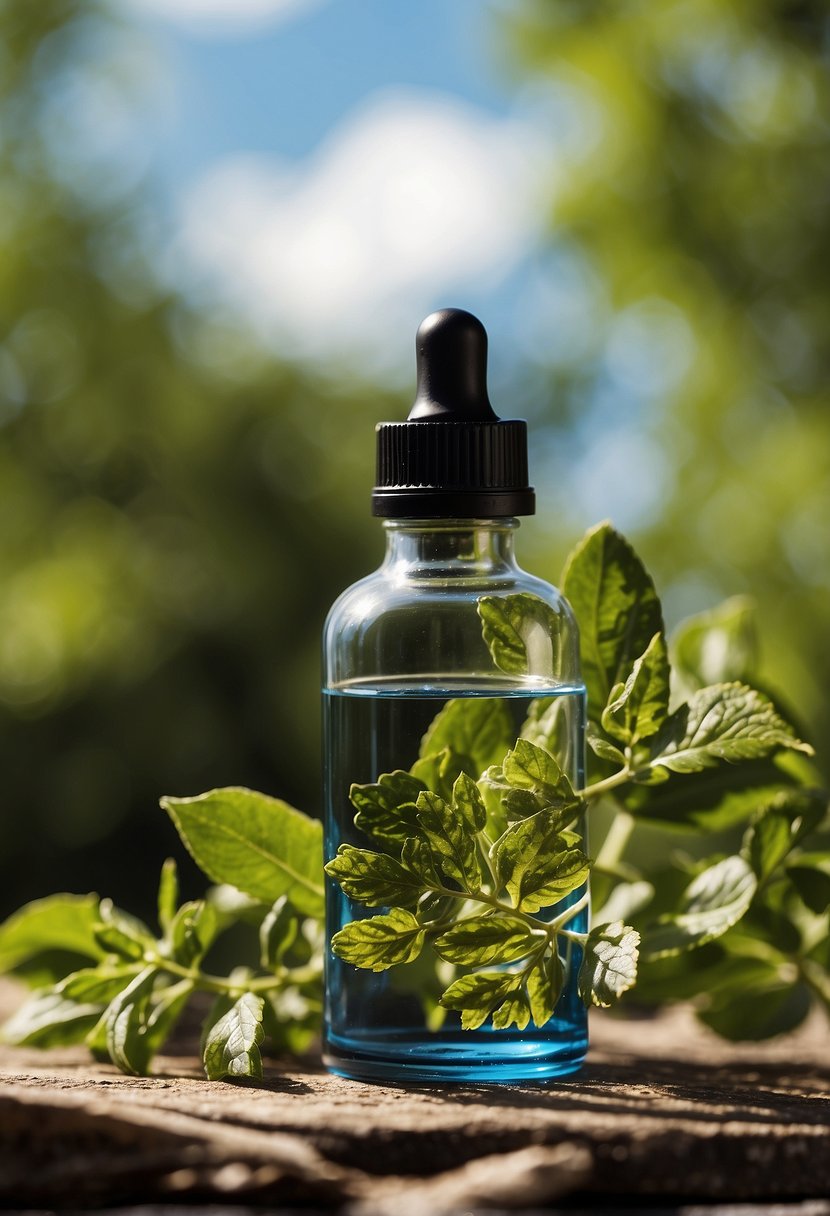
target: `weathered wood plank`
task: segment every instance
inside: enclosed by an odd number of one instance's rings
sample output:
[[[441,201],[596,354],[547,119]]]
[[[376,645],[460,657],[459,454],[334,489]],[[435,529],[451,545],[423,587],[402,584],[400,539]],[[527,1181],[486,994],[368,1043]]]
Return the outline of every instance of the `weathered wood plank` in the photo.
[[[638,1197],[669,1202],[824,1198],[830,1194],[830,1056],[826,1021],[818,1019],[798,1035],[764,1045],[728,1046],[698,1027],[686,1012],[679,1011],[654,1019],[629,1021],[596,1016],[589,1064],[578,1077],[538,1086],[408,1087],[365,1085],[326,1075],[319,1067],[269,1062],[264,1085],[206,1083],[195,1059],[164,1057],[155,1078],[132,1079],[91,1061],[84,1051],[0,1050],[0,1204],[21,1206],[223,1199],[347,1208],[356,1213],[438,1213],[473,1206],[537,1208],[567,1195],[592,1196],[609,1203]]]

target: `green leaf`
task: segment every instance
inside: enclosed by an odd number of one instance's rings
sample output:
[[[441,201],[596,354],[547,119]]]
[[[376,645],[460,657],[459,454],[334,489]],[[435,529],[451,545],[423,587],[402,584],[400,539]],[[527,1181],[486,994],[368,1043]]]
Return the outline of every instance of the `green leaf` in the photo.
[[[421,837],[410,837],[404,843],[401,853],[401,864],[410,871],[421,879],[424,887],[429,888],[436,888],[443,885],[435,864],[435,860],[429,845],[426,840]],[[440,896],[430,896],[434,899],[440,899],[445,898]]]
[[[94,960],[103,958],[104,952],[95,939],[95,928],[98,922],[99,897],[94,894],[82,895],[58,894],[28,903],[10,916],[0,927],[0,972],[10,971],[22,964],[57,951]]]
[[[774,809],[783,810],[790,818],[792,823],[795,843],[800,844],[815,831],[825,831],[828,809],[828,795],[827,790],[804,788],[782,790],[773,804]]]
[[[114,966],[101,964],[96,968],[83,969],[68,976],[56,986],[55,992],[70,1001],[98,1006],[100,1015],[102,1005],[106,1005],[116,996],[144,969],[142,963],[137,962],[132,964],[124,963]]]
[[[592,723],[588,722],[586,729],[586,742],[597,757],[620,767],[624,767],[626,763],[625,754],[602,734],[597,729]]]
[[[787,873],[805,905],[817,915],[824,915],[830,907],[830,854],[823,852],[799,853],[787,867]]]
[[[525,1030],[531,1019],[531,1011],[528,996],[522,988],[517,988],[509,993],[505,1001],[494,1011],[492,1019],[494,1029],[499,1030],[506,1029],[515,1024],[519,1030]]]
[[[747,834],[746,849],[750,863],[760,883],[765,881],[790,851],[793,846],[793,832],[789,817],[781,812],[770,811],[756,822]]]
[[[461,773],[455,782],[452,793],[452,806],[462,817],[471,833],[476,833],[483,830],[487,821],[487,811],[484,801],[476,783],[467,773]]]
[[[723,1037],[734,1041],[761,1040],[791,1031],[803,1022],[810,1008],[810,991],[804,984],[789,982],[782,977],[780,966],[753,959],[751,967],[737,965],[735,960],[729,959],[732,983],[724,982],[710,998],[707,1007],[697,1012],[699,1020]]]
[[[526,593],[504,596],[485,596],[478,600],[477,609],[482,625],[482,635],[496,666],[507,674],[540,676],[549,679],[556,674],[558,655],[554,653],[554,639],[558,638],[562,628],[562,622],[553,608],[536,596]],[[497,755],[492,762],[499,761]]]
[[[763,901],[756,899],[741,921],[720,938],[718,943],[721,949],[731,954],[768,960],[774,957],[777,964],[782,964],[802,951],[802,934],[789,915],[794,902],[791,884],[786,880],[766,889]]]
[[[571,801],[564,802],[551,799],[527,789],[516,788],[497,778],[500,770],[496,770],[496,779],[491,782],[492,769],[479,781],[479,787],[484,793],[484,799],[487,810],[486,836],[491,840],[502,835],[511,823],[534,816],[545,810],[554,812],[561,825],[561,833],[566,837],[573,834],[566,831],[566,826],[577,820],[584,810],[583,803],[574,795]],[[499,806],[497,811],[491,810],[490,804]]]
[[[519,739],[512,750],[505,756],[502,768],[506,781],[515,788],[532,791],[547,804],[559,802],[575,803],[574,793],[569,781],[557,762],[547,751],[526,740]]]
[[[520,737],[546,750],[555,756],[561,756],[567,753],[570,747],[570,737],[572,728],[569,714],[570,700],[569,696],[549,696],[537,698],[529,704],[527,716],[520,731]]]
[[[104,1011],[100,1011],[100,1017],[90,1028],[83,1041],[95,1060],[101,1063],[111,1063],[107,1047],[106,1032],[103,1016]]]
[[[244,1077],[262,1079],[262,1060],[259,1046],[263,1037],[263,1021],[264,1002],[262,998],[251,993],[243,993],[230,1009],[220,1017],[207,1033],[203,1056],[206,1074],[209,1080],[217,1080],[227,1077],[234,1079]]]
[[[801,786],[793,786],[776,791],[758,809],[764,814],[780,814],[789,822],[791,829],[791,842],[793,848],[801,846],[817,833],[824,837],[826,829],[830,827],[824,823],[828,808],[828,794],[826,790],[817,789]]]
[[[154,949],[156,944],[154,937],[143,921],[116,907],[110,899],[102,899],[99,906],[99,921],[95,929],[95,939],[101,948],[126,960],[136,961],[142,959],[146,951]]]
[[[226,991],[216,995],[202,1021],[200,1035],[199,1053],[203,1060],[208,1036],[214,1026],[233,1006],[250,978],[250,969],[246,969],[244,978],[240,977],[239,991],[232,993]],[[270,994],[266,993],[264,998],[267,1002]]]
[[[419,901],[416,911],[419,922],[428,928],[434,928],[434,922],[441,921],[447,918],[458,909],[457,896],[446,896],[427,891]]]
[[[502,807],[508,821],[513,822],[519,819],[524,819],[536,814],[540,811],[546,809],[547,801],[541,798],[530,790],[523,789],[509,788],[502,798]]]
[[[477,785],[485,805],[487,817],[485,831],[490,841],[500,837],[508,825],[508,819],[502,800],[513,788],[504,776],[503,768],[499,765],[489,767],[478,780]]]
[[[446,748],[471,760],[474,772],[470,775],[476,778],[490,765],[500,761],[511,744],[513,736],[512,724],[504,698],[478,697],[449,699],[434,719],[422,740],[419,755],[422,759],[440,752]]]
[[[712,686],[701,690],[692,696],[685,713],[674,715],[670,728],[654,740],[658,753],[651,763],[678,773],[696,772],[724,761],[757,760],[768,756],[781,747],[812,754],[812,748],[796,738],[790,726],[778,714],[769,699],[759,692],[744,685],[735,683]]]
[[[669,780],[658,785],[629,787],[626,792],[626,808],[640,818],[654,821],[666,827],[703,829],[707,833],[728,829],[747,821],[786,787],[790,779],[775,760],[768,758],[756,761],[743,761],[740,765],[726,764],[687,774],[672,773]]]
[[[584,1003],[606,1008],[636,983],[639,952],[640,934],[620,920],[611,923],[600,925],[591,930],[584,949],[584,955],[578,978],[578,991]]]
[[[100,1019],[103,1037],[110,1060],[123,1072],[132,1075],[145,1075],[152,1055],[144,1034],[147,1008],[152,989],[161,972],[154,966],[148,966],[133,979],[110,1003]],[[91,1037],[96,1040],[96,1028],[92,1028]]]
[[[540,937],[534,934],[526,922],[501,913],[476,916],[460,921],[434,941],[434,948],[441,958],[453,964],[479,966],[494,963],[507,963],[525,956],[540,945]]]
[[[719,937],[742,918],[749,907],[757,888],[757,879],[748,862],[740,855],[733,855],[711,866],[697,875],[682,896],[678,913],[664,916],[643,935],[643,956],[650,960],[657,959],[694,948]]]
[[[260,962],[264,969],[273,970],[281,963],[285,955],[296,939],[299,929],[299,922],[296,912],[285,895],[276,901],[263,920],[259,928]]]
[[[410,906],[415,904],[427,885],[422,877],[388,855],[360,849],[350,845],[341,845],[337,855],[325,867],[325,872],[338,883],[346,896],[369,907],[384,906]]]
[[[391,773],[380,775],[377,782],[363,785],[353,784],[348,797],[356,811],[355,824],[359,829],[380,843],[398,845],[417,830],[417,817],[415,805],[418,795],[427,788],[423,781],[407,772],[397,770]]]
[[[80,1002],[69,999],[56,990],[33,992],[27,1000],[2,1027],[2,1040],[8,1044],[34,1046],[41,1048],[69,1045],[82,1042],[89,1030],[100,1018],[103,1006],[99,1003]]]
[[[143,1044],[148,1068],[158,1051],[162,1048],[175,1026],[194,990],[195,984],[186,978],[155,992],[142,1031]]]
[[[460,754],[448,746],[440,751],[417,760],[411,768],[411,774],[422,782],[424,789],[437,794],[447,801],[451,800],[453,786],[458,776],[465,771],[475,776],[475,767],[471,759]]]
[[[526,987],[532,1019],[537,1027],[542,1028],[552,1017],[563,990],[565,979],[563,965],[557,951],[547,951],[527,974]]]
[[[521,985],[521,976],[508,972],[481,972],[461,977],[448,986],[440,999],[440,1006],[462,1012],[462,1028],[466,1030],[478,1029],[487,1019],[493,1010],[502,1004],[511,993],[516,991]]]
[[[588,878],[589,860],[579,848],[568,846],[560,833],[564,811],[550,808],[515,824],[496,842],[491,853],[492,859],[500,886],[505,886],[516,908],[529,913],[551,906],[584,883]]]
[[[346,962],[358,967],[380,972],[397,965],[411,962],[420,954],[425,938],[424,928],[410,911],[400,908],[392,908],[389,913],[354,921],[348,924],[332,937],[331,947],[334,953]]]
[[[611,700],[602,715],[602,726],[606,732],[626,744],[631,745],[656,734],[668,716],[670,672],[665,642],[662,634],[655,634],[643,655],[637,659],[621,691]]]
[[[729,599],[713,609],[688,618],[679,625],[672,638],[672,652],[675,667],[687,687],[693,689],[719,683],[752,680],[758,667],[759,653],[756,604],[747,596],[738,596]]]
[[[527,713],[520,732],[520,737],[544,747],[548,732],[543,724],[549,712],[557,704],[557,698],[550,696],[539,696],[530,701],[527,708]]]
[[[322,916],[324,908],[324,889],[321,879],[322,857],[322,825],[284,802],[244,788],[231,787],[211,791],[192,798],[163,798],[160,803],[170,815],[183,841],[197,863],[213,881],[232,885],[259,900],[271,904],[283,894],[288,895],[297,910],[310,916]]]
[[[436,861],[445,875],[466,890],[472,892],[479,890],[481,885],[481,874],[477,853],[476,838],[468,823],[436,794],[427,792],[420,795],[417,802],[419,823]]]
[[[204,900],[186,902],[177,911],[168,929],[170,950],[175,961],[186,967],[190,967],[199,962],[215,939],[221,924],[219,915],[212,904]]]
[[[168,932],[175,916],[179,898],[179,887],[177,867],[174,859],[168,857],[163,864],[161,872],[157,901],[159,925],[163,934]]]
[[[663,631],[661,607],[652,580],[630,544],[608,524],[604,523],[589,531],[568,558],[563,575],[562,588],[576,616],[579,627],[582,670],[588,694],[588,711],[591,718],[598,721],[602,708],[607,705],[612,687],[626,680],[637,657],[643,654],[654,635]]]

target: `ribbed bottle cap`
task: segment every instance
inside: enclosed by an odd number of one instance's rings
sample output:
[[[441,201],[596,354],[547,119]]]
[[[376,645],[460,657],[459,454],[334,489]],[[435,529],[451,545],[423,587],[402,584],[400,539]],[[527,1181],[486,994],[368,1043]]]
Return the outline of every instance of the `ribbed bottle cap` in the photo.
[[[372,514],[388,518],[497,518],[535,513],[535,493],[528,483],[526,422],[517,420],[500,420],[493,410],[487,393],[487,334],[480,321],[464,310],[446,309],[430,314],[419,327],[416,340],[418,383],[416,399],[405,423],[383,422],[377,425],[377,475],[372,497]]]

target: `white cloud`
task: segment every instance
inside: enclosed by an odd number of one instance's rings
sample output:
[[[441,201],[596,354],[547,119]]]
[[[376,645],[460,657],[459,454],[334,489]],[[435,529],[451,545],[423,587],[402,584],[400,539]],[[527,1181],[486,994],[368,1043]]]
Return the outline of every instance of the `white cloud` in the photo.
[[[326,0],[121,0],[132,12],[157,18],[184,28],[187,32],[210,37],[221,37],[250,34],[257,30],[291,19],[303,12],[319,7]]]
[[[185,201],[173,268],[178,283],[223,302],[248,321],[269,345],[307,357],[355,352],[378,363],[409,360],[413,322],[438,302],[457,303],[465,291],[481,293],[498,284],[534,244],[543,217],[538,166],[544,162],[533,131],[519,122],[494,119],[453,99],[400,91],[376,96],[334,130],[312,158],[292,169],[261,157],[235,158],[221,163],[191,190]],[[398,354],[383,347],[404,340]]]

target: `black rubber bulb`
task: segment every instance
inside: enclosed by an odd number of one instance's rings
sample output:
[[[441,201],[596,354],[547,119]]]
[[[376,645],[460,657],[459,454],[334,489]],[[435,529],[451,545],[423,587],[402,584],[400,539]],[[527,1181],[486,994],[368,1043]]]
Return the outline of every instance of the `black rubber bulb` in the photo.
[[[417,363],[417,392],[415,402],[408,416],[408,421],[498,421],[490,402],[487,389],[487,334],[481,322],[470,313],[459,309],[444,309],[431,314],[420,324],[416,339]]]

